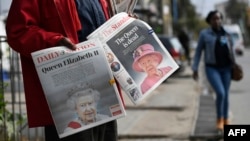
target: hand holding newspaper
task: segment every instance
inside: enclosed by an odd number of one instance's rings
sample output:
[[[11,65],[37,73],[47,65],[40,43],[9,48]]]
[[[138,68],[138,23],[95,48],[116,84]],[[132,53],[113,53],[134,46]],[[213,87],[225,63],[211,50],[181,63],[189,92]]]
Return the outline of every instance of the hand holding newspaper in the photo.
[[[147,96],[175,71],[176,71],[179,67],[166,49],[160,41],[157,36],[149,25],[143,21],[130,17],[126,12],[122,12],[117,14],[110,19],[87,37],[88,39],[92,39],[99,38],[104,48],[107,55],[108,60],[114,76],[134,104],[137,104],[143,99]]]
[[[113,16],[121,12],[124,12],[132,14],[136,5],[138,0],[107,0],[107,1],[109,5],[110,8],[111,6],[111,12],[110,12],[112,16]]]
[[[77,44],[77,50],[71,50],[63,46],[50,48],[31,53],[37,72],[49,106],[58,134],[60,138],[85,130],[118,118],[124,117],[126,113],[119,95],[115,81],[107,61],[106,55],[100,42],[98,39],[94,39]]]

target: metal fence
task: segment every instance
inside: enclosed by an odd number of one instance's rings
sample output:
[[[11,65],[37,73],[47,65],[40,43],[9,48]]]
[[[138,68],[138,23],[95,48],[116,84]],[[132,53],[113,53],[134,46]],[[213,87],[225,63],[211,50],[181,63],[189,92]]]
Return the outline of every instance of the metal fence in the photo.
[[[36,128],[28,128],[26,112],[25,98],[24,93],[23,85],[22,72],[19,58],[19,54],[10,48],[9,47],[5,36],[0,36],[0,78],[1,82],[0,91],[0,141],[44,141],[44,132],[42,127]]]

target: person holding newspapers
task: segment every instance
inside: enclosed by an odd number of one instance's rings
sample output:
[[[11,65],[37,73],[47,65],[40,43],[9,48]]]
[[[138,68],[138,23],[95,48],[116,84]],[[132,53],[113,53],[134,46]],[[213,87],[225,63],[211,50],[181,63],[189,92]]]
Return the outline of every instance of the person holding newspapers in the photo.
[[[202,30],[200,34],[198,43],[193,60],[193,64],[192,68],[193,72],[193,79],[196,80],[198,79],[198,67],[203,51],[204,53],[204,57],[203,61],[204,61],[205,72],[209,83],[214,91],[216,95],[216,109],[217,117],[216,128],[218,129],[219,133],[223,132],[223,126],[229,124],[229,92],[231,81],[231,69],[233,62],[231,57],[235,54],[230,49],[233,43],[231,38],[229,34],[225,30],[222,25],[222,14],[218,11],[214,10],[209,12],[206,18],[206,22],[211,26]]]
[[[9,12],[7,19],[6,28],[8,42],[11,48],[20,54],[22,69],[26,101],[28,124],[30,128],[35,127],[44,127],[45,131],[45,140],[50,141],[117,141],[117,124],[115,120],[81,132],[60,139],[56,131],[42,87],[31,56],[32,52],[56,46],[65,46],[73,50],[76,49],[75,44],[86,40],[86,36],[92,32],[105,22],[110,16],[107,2],[104,0],[56,0],[58,1],[50,0],[13,0]],[[120,94],[121,94],[120,86],[118,87]]]

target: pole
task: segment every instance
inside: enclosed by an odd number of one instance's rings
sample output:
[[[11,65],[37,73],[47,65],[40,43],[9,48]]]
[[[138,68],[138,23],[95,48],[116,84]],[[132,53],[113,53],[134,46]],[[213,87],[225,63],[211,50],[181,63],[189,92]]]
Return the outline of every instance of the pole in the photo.
[[[173,9],[173,21],[175,24],[178,20],[178,9],[177,0],[173,0],[172,3],[173,1],[172,5]]]

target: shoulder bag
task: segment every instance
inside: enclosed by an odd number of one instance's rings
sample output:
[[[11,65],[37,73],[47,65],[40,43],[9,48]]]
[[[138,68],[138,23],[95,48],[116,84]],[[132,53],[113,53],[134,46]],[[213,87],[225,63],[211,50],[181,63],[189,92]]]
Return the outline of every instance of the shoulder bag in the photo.
[[[241,65],[237,63],[235,58],[234,54],[233,50],[234,52],[232,44],[230,44],[231,54],[231,56],[233,64],[231,70],[231,80],[238,81],[240,81],[243,77],[243,69]]]

